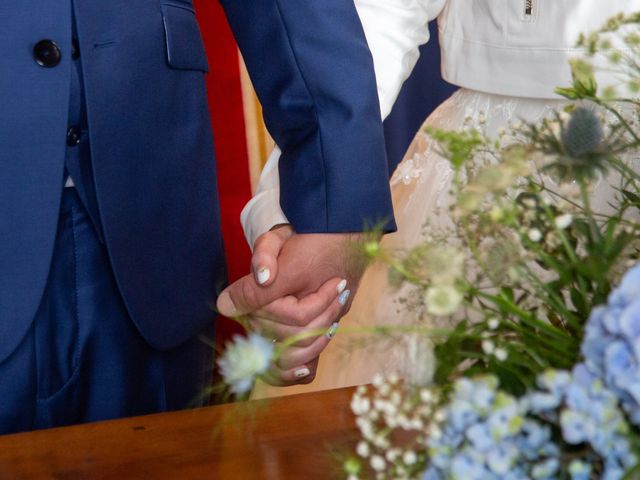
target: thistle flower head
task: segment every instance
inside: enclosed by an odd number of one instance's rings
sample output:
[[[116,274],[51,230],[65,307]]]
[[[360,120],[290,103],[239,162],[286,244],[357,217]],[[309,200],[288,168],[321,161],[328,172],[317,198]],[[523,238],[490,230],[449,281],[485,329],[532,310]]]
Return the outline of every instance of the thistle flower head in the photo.
[[[603,131],[601,123],[597,116],[592,110],[582,107],[578,107],[571,112],[569,120],[562,132],[562,141],[567,152],[571,157],[578,158],[593,152],[603,143]]]

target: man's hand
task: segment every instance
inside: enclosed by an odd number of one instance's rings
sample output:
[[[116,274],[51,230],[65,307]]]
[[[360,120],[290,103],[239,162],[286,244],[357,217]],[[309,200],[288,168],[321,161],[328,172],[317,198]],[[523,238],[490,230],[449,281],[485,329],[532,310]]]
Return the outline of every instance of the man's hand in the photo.
[[[311,332],[309,337],[299,341],[283,352],[270,373],[269,383],[282,385],[311,382],[314,378],[318,355],[323,351],[336,331],[338,319],[347,312],[363,268],[354,247],[360,236],[349,234],[294,234],[290,226],[283,226],[263,235],[256,241],[252,263],[253,275],[247,275],[224,290],[218,300],[218,308],[221,314],[233,317],[250,314],[251,327],[278,341],[307,332]]]

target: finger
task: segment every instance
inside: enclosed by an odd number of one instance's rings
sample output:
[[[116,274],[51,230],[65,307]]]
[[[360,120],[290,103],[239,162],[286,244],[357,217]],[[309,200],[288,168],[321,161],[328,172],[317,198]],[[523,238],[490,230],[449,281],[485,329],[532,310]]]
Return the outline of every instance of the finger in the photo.
[[[256,311],[273,302],[277,299],[288,295],[294,287],[296,283],[295,274],[287,278],[280,277],[279,281],[275,282],[267,286],[261,286],[256,283],[254,276],[251,274],[241,278],[226,288],[219,296],[216,303],[217,308],[220,314],[229,317],[237,317],[252,312]]]
[[[288,370],[293,369],[297,366],[307,364],[320,355],[328,345],[333,337],[329,337],[326,333],[321,336],[316,338],[311,345],[304,347],[299,347],[293,346],[284,350],[276,361],[276,365],[283,370]],[[337,328],[337,322],[336,327],[333,331],[333,335],[335,335]]]
[[[333,278],[322,285],[318,291],[299,299],[293,296],[289,296],[278,299],[261,309],[255,312],[255,316],[289,325],[300,326],[307,326],[311,321],[319,316],[333,304],[346,289],[347,281],[339,278]]]
[[[268,232],[258,237],[254,245],[254,250],[252,258],[252,270],[256,281],[259,285],[266,286],[270,285],[277,278],[278,268],[278,257],[286,241],[293,233],[292,228],[284,226]]]
[[[299,384],[309,384],[315,379],[318,363],[318,358],[317,358],[305,365],[300,365],[290,369],[286,370],[273,366],[263,380],[268,383],[275,386],[287,386]]]
[[[334,325],[345,313],[344,307],[340,300],[339,296],[330,304],[328,308],[306,326],[301,327],[296,325],[285,324],[281,322],[263,318],[253,317],[250,320],[251,327],[263,333],[269,337],[282,341],[302,334],[305,332],[317,332],[317,334],[312,336],[302,338],[292,345],[300,347],[311,345],[315,340],[319,336],[327,334],[332,337],[331,330]]]

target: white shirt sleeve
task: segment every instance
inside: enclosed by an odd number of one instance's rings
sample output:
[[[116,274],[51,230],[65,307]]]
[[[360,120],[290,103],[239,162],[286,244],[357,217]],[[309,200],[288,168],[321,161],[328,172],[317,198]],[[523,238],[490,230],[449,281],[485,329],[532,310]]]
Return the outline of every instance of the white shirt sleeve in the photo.
[[[354,0],[373,59],[382,119],[388,116],[404,82],[412,71],[419,57],[419,46],[429,41],[428,22],[437,16],[447,0]],[[241,221],[247,241],[252,249],[256,239],[276,225],[289,222],[279,206],[279,186],[278,165],[280,150],[276,147],[270,156],[262,172],[255,195],[244,208],[241,214]]]

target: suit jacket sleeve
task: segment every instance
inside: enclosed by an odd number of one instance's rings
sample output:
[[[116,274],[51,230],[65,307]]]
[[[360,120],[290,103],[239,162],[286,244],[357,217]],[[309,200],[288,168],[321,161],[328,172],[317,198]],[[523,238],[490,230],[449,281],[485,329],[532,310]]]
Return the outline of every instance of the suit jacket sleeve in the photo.
[[[298,233],[323,232],[353,232],[382,225],[388,231],[395,229],[388,180],[388,169],[372,59],[352,0],[220,0],[240,48],[262,106],[268,130],[282,150],[279,166],[281,208]]]
[[[429,40],[428,22],[437,16],[443,8],[444,0],[354,0],[374,62],[378,96],[383,120],[388,116],[404,82],[412,71],[419,57],[419,46]],[[247,241],[252,249],[257,238],[275,225],[289,222],[279,206],[278,160],[281,152],[276,146],[262,172],[255,194],[242,211],[241,220]]]

